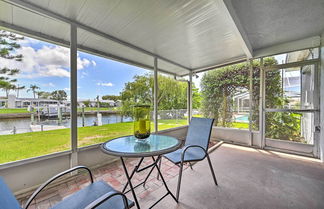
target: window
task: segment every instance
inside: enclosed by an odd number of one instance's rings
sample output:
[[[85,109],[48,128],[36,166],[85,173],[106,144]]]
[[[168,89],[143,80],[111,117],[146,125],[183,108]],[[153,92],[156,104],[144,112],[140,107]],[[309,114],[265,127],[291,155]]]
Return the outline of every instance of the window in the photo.
[[[63,47],[16,34],[4,30],[0,30],[1,43],[0,45],[2,53],[0,59],[0,121],[0,163],[4,163],[53,153],[71,149],[70,140],[70,108],[69,104],[70,90],[69,48]]]
[[[151,71],[87,53],[79,51],[80,62],[87,64],[82,68],[78,67],[78,147],[82,147],[91,145],[101,143],[114,138],[133,134],[133,105],[140,104],[150,105],[153,112],[153,71]],[[101,46],[104,41],[109,41],[78,28],[78,42],[82,43],[87,42],[98,46],[98,50],[104,50]],[[154,131],[153,119],[151,116],[151,132]]]
[[[249,90],[250,86],[249,71],[249,67],[247,63],[242,63],[240,64],[232,65],[217,69],[206,72],[203,74],[200,82],[201,94],[201,107],[204,117],[215,118],[215,126],[244,129],[249,129],[249,99],[250,95]]]
[[[291,52],[272,56],[277,62],[276,64],[285,64],[290,63],[303,61],[308,60],[315,59],[319,58],[319,48],[310,48],[312,49],[308,49]],[[268,57],[266,58],[270,58],[272,57]]]
[[[172,76],[160,73],[158,75],[158,89],[159,87],[158,96],[158,130],[163,130],[176,127],[183,126],[188,124],[188,111],[187,107],[188,87],[188,80],[182,78],[176,79]]]

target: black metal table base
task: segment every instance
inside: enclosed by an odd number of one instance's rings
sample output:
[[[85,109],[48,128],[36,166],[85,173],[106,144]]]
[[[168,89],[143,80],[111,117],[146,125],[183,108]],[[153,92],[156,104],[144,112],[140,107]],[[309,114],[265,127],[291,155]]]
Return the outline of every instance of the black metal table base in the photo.
[[[168,195],[171,195],[173,199],[177,202],[178,202],[174,195],[172,193],[169,189],[166,183],[158,165],[158,163],[161,159],[161,155],[159,155],[156,159],[152,156],[153,163],[144,167],[140,169],[140,166],[144,159],[144,157],[142,157],[131,173],[131,175],[129,175],[128,171],[125,164],[123,157],[120,157],[127,180],[127,182],[122,191],[125,194],[131,191],[137,208],[140,209],[140,206],[137,199],[134,189],[141,185],[145,186],[145,184],[153,170],[156,168],[158,172],[158,177],[160,177],[163,182],[165,189],[166,187],[167,192],[164,196],[159,199],[152,205],[148,208],[152,208],[164,198]],[[151,168],[151,169],[146,177],[144,181],[135,186],[132,185],[131,180],[135,173],[137,173],[145,170],[149,168]],[[127,188],[129,184],[130,189],[126,191],[125,191]]]

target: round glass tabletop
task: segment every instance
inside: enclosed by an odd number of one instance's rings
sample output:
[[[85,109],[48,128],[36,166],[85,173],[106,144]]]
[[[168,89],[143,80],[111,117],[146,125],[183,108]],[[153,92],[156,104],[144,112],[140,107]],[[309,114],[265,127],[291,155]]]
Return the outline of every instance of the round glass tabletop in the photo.
[[[144,140],[140,140],[132,136],[127,136],[114,139],[108,141],[101,145],[102,151],[108,154],[117,156],[126,157],[141,157],[154,156],[168,153],[177,150],[181,144],[180,140],[173,137],[162,135],[156,135],[152,134],[148,138]]]

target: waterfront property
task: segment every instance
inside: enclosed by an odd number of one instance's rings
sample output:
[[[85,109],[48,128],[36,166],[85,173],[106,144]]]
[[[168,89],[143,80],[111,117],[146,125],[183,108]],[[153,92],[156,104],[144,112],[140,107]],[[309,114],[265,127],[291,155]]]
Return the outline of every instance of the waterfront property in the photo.
[[[43,107],[49,105],[55,105],[59,104],[59,101],[51,99],[47,99],[29,98],[18,98],[14,95],[8,95],[8,98],[4,98],[0,99],[0,103],[2,104],[2,108],[6,107],[7,108],[28,108],[29,106],[38,107]]]
[[[27,125],[30,130],[23,133],[14,128],[0,136],[0,174],[22,205],[40,184],[58,173],[79,165],[85,165],[93,171],[96,181],[102,180],[123,193],[134,202],[136,208],[148,208],[157,201],[162,200],[153,208],[323,208],[324,190],[324,89],[324,4],[322,0],[297,1],[255,0],[222,0],[176,1],[145,0],[135,1],[47,0],[0,0],[0,44],[5,48],[1,54],[0,89],[7,98],[1,97],[0,105],[11,107],[0,109],[0,113],[10,112],[17,118],[5,119],[0,116],[0,125],[4,126],[11,123]],[[61,179],[50,186],[33,201],[30,208],[49,208],[77,191],[86,188],[88,180],[82,172]],[[212,118],[214,122],[210,134],[211,142],[208,147],[184,142],[188,134],[188,126],[193,116]],[[41,118],[39,114],[16,107],[59,105],[70,107],[66,118]],[[36,95],[37,84],[54,99],[16,99],[9,92],[18,91],[22,96],[22,84],[30,86],[29,93]],[[182,166],[182,179],[178,174],[180,169],[161,156],[169,152],[181,152],[181,160],[198,159],[203,161]],[[138,103],[148,104],[151,112],[143,119],[139,111],[136,115],[131,109]],[[150,129],[154,134],[164,135],[156,140],[141,141],[125,135],[147,136]],[[198,128],[192,133],[196,138],[207,134]],[[173,196],[182,181],[180,199]],[[119,95],[112,95],[111,87],[118,87]],[[122,139],[122,143],[116,145],[113,138]],[[141,174],[140,164],[148,171]],[[130,192],[122,188],[126,185],[130,186]],[[163,144],[162,138],[171,140]],[[150,167],[153,173],[147,177]],[[186,146],[180,147],[181,139]],[[216,172],[213,179],[211,169]],[[131,179],[136,189],[132,189]],[[137,118],[139,123],[131,122]],[[144,180],[145,184],[136,186]]]
[[[63,104],[67,106],[70,106],[71,102],[66,100],[60,101],[54,99],[34,98],[18,98],[14,95],[8,95],[8,98],[4,97],[0,98],[0,108],[12,108],[10,109],[17,108],[27,108],[31,106],[34,107],[45,107],[49,105],[54,105]],[[106,106],[111,107],[116,107],[120,106],[120,101],[106,100],[100,100],[96,101],[96,100],[85,99],[81,99],[79,100],[78,101],[78,107],[82,107],[86,106],[85,103],[89,102],[88,106],[91,107],[97,107],[99,102],[101,105],[106,104]]]

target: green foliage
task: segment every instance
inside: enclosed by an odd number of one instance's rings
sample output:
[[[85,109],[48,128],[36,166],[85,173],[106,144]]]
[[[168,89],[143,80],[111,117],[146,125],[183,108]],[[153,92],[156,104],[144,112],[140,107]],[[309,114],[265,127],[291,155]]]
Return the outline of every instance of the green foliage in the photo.
[[[146,104],[153,105],[153,94],[154,90],[153,79],[153,74],[147,74],[145,75],[140,75],[134,76],[134,81],[126,83],[124,88],[121,94],[122,106],[122,110],[123,114],[128,116],[132,116],[132,106],[136,104]],[[187,91],[188,83],[184,82],[177,81],[172,78],[162,75],[158,75],[158,83],[159,89],[157,98],[159,110],[184,109],[186,109],[187,105]],[[198,107],[200,102],[199,94],[197,88],[193,87],[194,91],[193,100],[193,108]]]
[[[202,99],[201,94],[199,91],[199,89],[194,86],[194,82],[193,85],[192,92],[193,96],[192,97],[193,101],[192,103],[193,107],[191,108],[195,109],[199,109],[201,106]]]
[[[242,91],[249,89],[250,82],[249,77],[250,75],[249,64],[245,63],[228,66],[205,73],[201,80],[202,98],[202,110],[205,117],[215,118],[215,125],[226,127],[233,127],[233,99],[234,95]],[[300,119],[297,117],[293,117],[287,113],[267,114],[267,124],[266,122],[267,137],[281,139],[292,140],[300,134]],[[282,95],[283,95],[281,84],[281,76],[279,71],[269,71],[266,75],[266,107],[275,107],[282,106],[288,102]],[[253,85],[252,94],[252,123],[254,129],[258,129],[259,119],[258,112],[260,96],[260,62],[256,59],[253,63],[252,78]],[[267,58],[263,60],[265,66],[277,64],[275,58]]]
[[[99,106],[103,108],[106,108],[113,107],[113,106],[106,102],[99,102]]]
[[[267,113],[266,117],[267,121],[266,132],[266,137],[269,138],[294,141],[303,142],[305,143],[305,140],[301,137],[300,136],[300,130],[301,114],[292,113],[284,112],[269,112],[271,113]]]
[[[49,99],[51,97],[51,93],[50,92],[42,91],[38,91],[37,94],[38,98],[47,99]]]
[[[41,88],[36,85],[32,84],[31,84],[28,90],[27,91],[27,92],[32,91],[34,99],[35,97],[36,99],[35,95],[37,94],[37,90]]]
[[[18,61],[22,61],[23,56],[20,54],[15,54],[15,50],[21,47],[20,46],[17,42],[17,41],[24,39],[24,37],[17,36],[17,35],[6,31],[0,30],[0,56],[1,58],[13,60]],[[6,92],[6,96],[8,97],[10,91],[13,90],[18,90],[23,88],[25,87],[17,87],[15,83],[17,82],[17,79],[12,79],[12,75],[13,76],[19,73],[21,71],[18,69],[12,69],[5,67],[4,67],[0,69],[0,89]]]
[[[112,100],[116,102],[116,101],[121,100],[121,96],[113,95],[106,95],[102,96],[102,99],[105,100]]]
[[[86,107],[90,107],[90,100],[85,100],[87,101],[83,101],[83,103],[85,106]]]
[[[61,101],[66,100],[67,96],[66,92],[63,90],[55,90],[57,91],[53,91],[51,94],[51,98],[50,96],[51,99]]]

